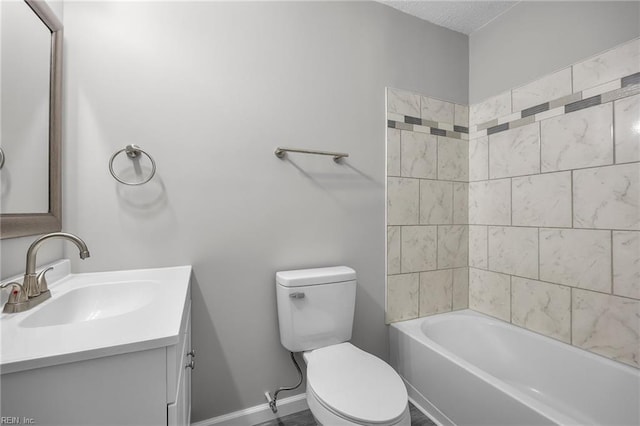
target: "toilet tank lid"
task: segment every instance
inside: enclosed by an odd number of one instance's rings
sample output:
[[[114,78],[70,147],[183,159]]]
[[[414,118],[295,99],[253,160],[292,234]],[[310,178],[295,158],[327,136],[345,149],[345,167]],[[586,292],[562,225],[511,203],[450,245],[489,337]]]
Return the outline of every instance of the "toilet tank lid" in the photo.
[[[351,268],[343,266],[308,269],[285,271],[276,272],[276,282],[281,285],[287,287],[295,287],[351,281],[356,279],[356,272]]]

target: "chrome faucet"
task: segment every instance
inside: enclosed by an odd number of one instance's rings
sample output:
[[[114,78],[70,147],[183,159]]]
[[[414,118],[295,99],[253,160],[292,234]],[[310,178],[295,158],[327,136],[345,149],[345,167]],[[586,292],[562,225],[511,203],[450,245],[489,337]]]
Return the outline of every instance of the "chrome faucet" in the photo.
[[[45,275],[51,268],[47,268],[36,275],[36,256],[39,249],[44,242],[51,239],[65,239],[74,243],[80,251],[80,258],[84,259],[90,256],[87,246],[81,238],[69,233],[57,232],[44,235],[31,244],[27,252],[26,261],[26,268],[24,278],[22,285],[14,282],[3,285],[2,287],[11,286],[11,294],[8,301],[5,305],[3,311],[5,313],[12,313],[23,312],[36,306],[51,297],[48,287]]]

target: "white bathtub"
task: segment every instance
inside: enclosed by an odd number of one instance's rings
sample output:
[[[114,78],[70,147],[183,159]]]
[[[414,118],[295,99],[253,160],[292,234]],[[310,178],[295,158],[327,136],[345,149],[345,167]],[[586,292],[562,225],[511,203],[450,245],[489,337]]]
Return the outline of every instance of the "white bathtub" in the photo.
[[[572,425],[640,425],[640,371],[633,368],[546,337],[469,310],[465,310],[392,324],[390,331],[391,363],[405,380],[412,399],[443,425],[547,425],[551,424]]]

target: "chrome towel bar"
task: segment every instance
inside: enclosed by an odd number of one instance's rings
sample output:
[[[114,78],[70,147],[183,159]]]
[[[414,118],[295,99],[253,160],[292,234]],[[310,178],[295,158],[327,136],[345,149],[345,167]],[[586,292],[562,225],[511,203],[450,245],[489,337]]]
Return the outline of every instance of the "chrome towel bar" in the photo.
[[[284,158],[287,152],[301,153],[306,154],[322,155],[333,156],[334,162],[339,162],[343,158],[349,157],[349,154],[347,153],[324,151],[305,149],[300,149],[281,147],[277,147],[275,151],[275,155],[279,158]]]

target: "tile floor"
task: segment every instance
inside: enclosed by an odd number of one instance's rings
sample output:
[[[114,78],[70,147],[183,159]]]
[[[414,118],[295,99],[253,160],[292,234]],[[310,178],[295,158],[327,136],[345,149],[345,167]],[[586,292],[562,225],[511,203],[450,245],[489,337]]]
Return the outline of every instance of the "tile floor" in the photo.
[[[313,418],[312,413],[308,410],[298,412],[278,419],[264,422],[253,426],[315,426],[317,425]],[[421,412],[412,404],[410,402],[411,426],[437,426],[434,422]]]

